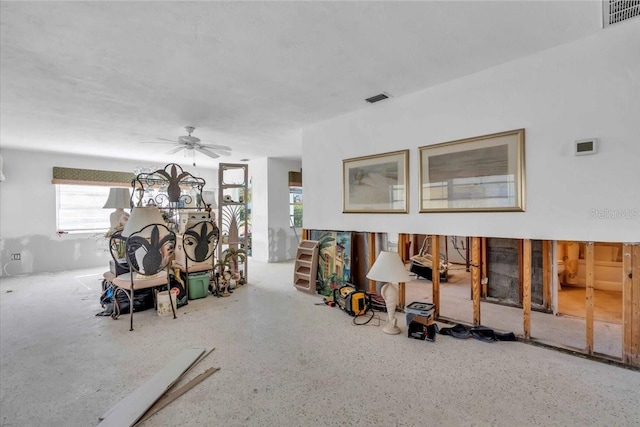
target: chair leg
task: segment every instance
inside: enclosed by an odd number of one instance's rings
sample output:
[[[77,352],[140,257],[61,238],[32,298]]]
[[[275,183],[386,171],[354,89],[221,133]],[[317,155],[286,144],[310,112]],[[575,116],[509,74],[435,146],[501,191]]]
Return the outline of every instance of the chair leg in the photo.
[[[173,317],[175,319],[177,318],[176,313],[176,308],[173,303],[173,299],[171,296],[171,280],[169,266],[167,266],[167,288],[169,299],[170,304],[172,309]],[[176,296],[176,303],[177,301],[177,294]]]
[[[134,302],[134,289],[133,272],[131,275],[131,279],[130,304],[130,331],[133,331],[133,322]]]
[[[130,302],[130,331],[133,331],[133,322],[134,302],[134,290],[132,285],[131,289]]]

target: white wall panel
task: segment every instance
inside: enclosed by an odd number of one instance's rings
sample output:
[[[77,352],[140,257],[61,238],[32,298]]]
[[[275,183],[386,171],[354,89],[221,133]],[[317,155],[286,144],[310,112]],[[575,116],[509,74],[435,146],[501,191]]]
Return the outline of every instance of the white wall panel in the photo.
[[[367,106],[357,112],[330,120],[305,129],[303,133],[303,179],[305,183],[305,228],[385,232],[430,233],[449,235],[476,235],[498,237],[608,241],[640,241],[640,23],[636,20],[609,28],[594,36],[416,93]],[[526,211],[519,213],[418,213],[418,147],[518,128],[526,129]],[[391,151],[410,148],[410,214],[342,214],[342,159]],[[578,156],[573,155],[575,139],[599,138],[599,151],[596,155]]]

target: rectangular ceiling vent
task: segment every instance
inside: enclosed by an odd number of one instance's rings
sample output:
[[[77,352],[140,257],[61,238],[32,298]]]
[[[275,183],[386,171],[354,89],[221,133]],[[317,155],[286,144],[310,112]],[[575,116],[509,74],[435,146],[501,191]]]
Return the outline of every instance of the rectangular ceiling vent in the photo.
[[[603,0],[602,4],[603,6],[603,27],[605,27],[630,19],[640,16],[640,0]]]
[[[367,102],[370,103],[375,103],[381,101],[390,97],[389,95],[385,93],[381,93],[381,94],[376,95],[366,99]]]

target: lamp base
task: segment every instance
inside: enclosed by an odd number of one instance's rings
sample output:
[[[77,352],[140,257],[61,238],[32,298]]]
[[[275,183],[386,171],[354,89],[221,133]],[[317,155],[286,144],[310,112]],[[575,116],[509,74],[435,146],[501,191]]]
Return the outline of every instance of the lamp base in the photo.
[[[125,216],[127,220],[129,216],[129,214],[125,212],[123,208],[116,208],[116,210],[110,214],[110,221],[111,229],[115,229],[119,227],[119,226],[122,227],[126,221]]]
[[[396,326],[394,321],[393,325],[392,323],[388,323],[383,329],[383,332],[387,334],[399,334],[401,333],[401,329]]]

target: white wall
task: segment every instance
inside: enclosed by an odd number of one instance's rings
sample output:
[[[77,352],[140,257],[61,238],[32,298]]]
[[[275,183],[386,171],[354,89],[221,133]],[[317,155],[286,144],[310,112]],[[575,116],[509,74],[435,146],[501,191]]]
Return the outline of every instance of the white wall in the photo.
[[[269,171],[269,196],[268,200],[269,218],[269,262],[277,262],[287,260],[294,259],[297,251],[298,241],[295,234],[295,230],[291,227],[289,205],[289,186],[288,173],[291,171],[300,171],[301,167],[301,161],[288,160],[272,158],[268,159]]]
[[[56,206],[55,187],[52,183],[52,167],[57,166],[64,167],[132,172],[137,167],[164,167],[164,165],[152,164],[142,161],[123,161],[119,159],[109,159],[15,150],[3,149],[1,153],[4,160],[4,173],[7,179],[0,184],[0,252],[4,275],[59,271],[73,269],[103,266],[108,269],[109,254],[106,250],[106,240],[98,234],[76,234],[59,236],[56,232]],[[206,188],[217,188],[217,170],[198,168],[187,165],[182,165],[185,171],[204,178],[207,183]],[[10,253],[21,253],[22,261],[10,261]],[[111,212],[105,209],[105,217]]]
[[[251,195],[252,199],[251,226],[252,235],[251,250],[251,258],[263,262],[267,262],[269,257],[269,241],[268,237],[269,217],[267,208],[269,195],[268,190],[268,160],[266,158],[262,159],[254,160],[249,163],[249,174],[251,181]],[[255,206],[260,206],[259,210]]]
[[[271,262],[276,262],[293,259],[296,253],[298,242],[294,230],[290,227],[289,208],[289,196],[288,175],[289,171],[301,171],[301,161],[270,158],[253,161],[250,164],[249,173],[252,178],[252,200],[254,208],[252,212],[252,258],[262,261]],[[258,210],[254,206],[259,206]]]
[[[360,111],[315,125],[303,130],[304,228],[405,233],[596,241],[640,241],[640,21],[634,20],[610,27],[594,36],[419,92],[374,104]],[[526,212],[510,213],[418,213],[418,147],[519,128],[526,128]],[[342,214],[342,159],[391,151],[410,148],[410,214]],[[599,154],[586,156],[574,156],[574,141],[591,137],[599,138]],[[635,218],[630,219],[618,214],[619,210]]]

